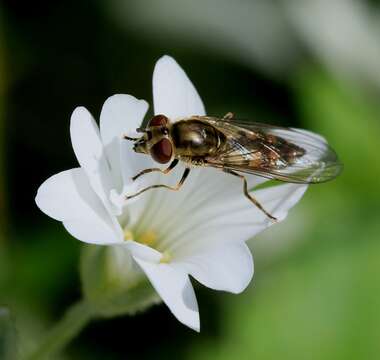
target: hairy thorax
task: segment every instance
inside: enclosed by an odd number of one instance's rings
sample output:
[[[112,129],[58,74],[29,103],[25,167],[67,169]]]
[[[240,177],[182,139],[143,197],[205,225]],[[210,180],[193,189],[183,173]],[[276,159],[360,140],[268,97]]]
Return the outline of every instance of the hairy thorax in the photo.
[[[182,120],[173,124],[171,130],[171,134],[176,151],[176,155],[180,157],[192,158],[211,156],[215,155],[225,140],[225,136],[214,127],[206,123],[199,120]]]

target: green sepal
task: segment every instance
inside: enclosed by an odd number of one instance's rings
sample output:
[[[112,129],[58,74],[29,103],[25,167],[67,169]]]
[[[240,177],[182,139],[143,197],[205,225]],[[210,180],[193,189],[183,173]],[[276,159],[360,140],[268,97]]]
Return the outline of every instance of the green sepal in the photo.
[[[109,317],[124,315],[131,315],[144,310],[151,305],[158,303],[160,299],[156,292],[138,266],[133,260],[128,250],[118,246],[90,246],[83,246],[80,267],[83,296],[96,310],[94,316]]]

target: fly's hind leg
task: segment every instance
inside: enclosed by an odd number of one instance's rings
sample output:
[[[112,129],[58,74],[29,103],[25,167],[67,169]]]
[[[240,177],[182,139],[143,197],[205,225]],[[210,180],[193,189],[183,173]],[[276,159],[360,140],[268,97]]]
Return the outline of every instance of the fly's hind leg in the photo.
[[[143,189],[132,195],[126,197],[126,200],[128,200],[137,196],[151,189],[160,188],[164,188],[175,191],[178,191],[181,187],[185,181],[188,176],[190,172],[190,168],[185,168],[184,172],[181,179],[180,180],[177,184],[177,185],[173,187],[166,185],[162,184],[152,185],[148,187]]]
[[[228,169],[223,169],[223,171],[229,174],[233,175],[242,179],[243,181],[243,183],[244,195],[257,207],[266,215],[272,220],[276,222],[278,220],[274,216],[267,212],[263,207],[253,196],[249,194],[248,190],[248,186],[246,178],[242,175],[238,173]]]
[[[150,168],[143,170],[136,175],[132,177],[133,182],[134,181],[141,176],[148,173],[155,172],[160,172],[164,174],[168,174],[171,170],[173,170],[176,165],[177,165],[179,161],[178,159],[174,159],[167,168],[163,170],[159,168]]]
[[[232,112],[230,112],[226,113],[223,117],[223,120],[228,120],[226,121],[233,119],[234,115]]]

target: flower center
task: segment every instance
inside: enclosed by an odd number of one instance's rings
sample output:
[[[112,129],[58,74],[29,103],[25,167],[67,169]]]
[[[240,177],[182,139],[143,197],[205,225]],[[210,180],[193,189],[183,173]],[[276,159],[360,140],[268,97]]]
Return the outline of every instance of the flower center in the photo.
[[[140,235],[139,239],[138,239],[140,243],[144,244],[148,246],[152,247],[156,244],[157,240],[158,237],[156,232],[152,230],[148,230],[146,231]]]
[[[133,234],[130,230],[126,229],[124,231],[124,239],[125,241],[130,240],[134,240]]]
[[[157,242],[158,237],[157,233],[153,230],[147,230],[137,237],[135,235],[131,230],[125,228],[124,233],[124,240],[132,240],[151,247],[154,248],[154,246]]]
[[[170,262],[172,258],[170,252],[168,251],[164,251],[160,260],[160,263],[168,263]]]
[[[144,232],[140,235],[136,237],[134,233],[130,230],[126,228],[124,231],[124,240],[127,241],[129,240],[138,242],[139,243],[146,245],[152,248],[161,252],[162,256],[160,260],[160,263],[168,263],[171,261],[172,257],[170,252],[168,251],[161,251],[157,249],[158,241],[158,235],[154,230],[150,229]]]

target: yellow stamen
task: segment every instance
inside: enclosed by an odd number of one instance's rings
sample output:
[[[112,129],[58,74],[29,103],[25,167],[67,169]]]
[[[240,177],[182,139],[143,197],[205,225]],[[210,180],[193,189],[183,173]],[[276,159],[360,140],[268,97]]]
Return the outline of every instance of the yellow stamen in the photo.
[[[172,257],[171,258],[171,254],[167,251],[164,251],[160,260],[160,263],[168,263],[170,262]]]
[[[139,237],[139,242],[146,245],[151,246],[152,246],[156,243],[157,239],[157,233],[152,230],[149,230],[145,232]]]
[[[129,240],[133,240],[134,239],[133,234],[130,230],[126,229],[124,231],[124,239],[125,241]]]

